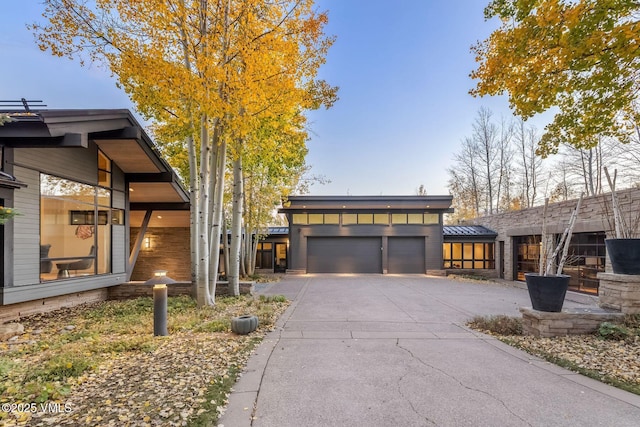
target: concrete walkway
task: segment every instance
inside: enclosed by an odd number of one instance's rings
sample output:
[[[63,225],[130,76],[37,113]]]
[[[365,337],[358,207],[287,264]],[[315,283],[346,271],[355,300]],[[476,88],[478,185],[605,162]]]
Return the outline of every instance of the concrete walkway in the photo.
[[[519,316],[518,307],[531,305],[526,289],[508,284],[464,282],[451,279],[409,275],[304,275],[286,277],[280,282],[267,286],[262,293],[285,295],[294,302],[280,320],[277,330],[269,334],[251,358],[245,372],[235,387],[220,423],[226,427],[347,426],[638,426],[640,421],[640,396],[625,392],[555,366],[465,327],[465,322],[476,315],[502,314]],[[573,295],[564,306],[584,307],[584,302],[593,304],[593,299]]]

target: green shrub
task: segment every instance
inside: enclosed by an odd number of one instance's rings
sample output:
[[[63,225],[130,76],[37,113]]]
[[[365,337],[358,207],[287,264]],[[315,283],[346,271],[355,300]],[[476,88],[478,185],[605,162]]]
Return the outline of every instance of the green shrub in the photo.
[[[497,315],[493,316],[476,316],[467,324],[474,329],[485,331],[499,335],[523,335],[522,321],[520,318],[503,315]]]
[[[624,340],[630,337],[631,334],[628,328],[623,325],[621,325],[609,322],[604,322],[600,324],[598,330],[598,334],[601,338],[609,340]]]
[[[259,301],[265,303],[276,302],[280,303],[285,302],[287,302],[287,298],[283,295],[276,295],[270,296],[260,295],[259,297]]]

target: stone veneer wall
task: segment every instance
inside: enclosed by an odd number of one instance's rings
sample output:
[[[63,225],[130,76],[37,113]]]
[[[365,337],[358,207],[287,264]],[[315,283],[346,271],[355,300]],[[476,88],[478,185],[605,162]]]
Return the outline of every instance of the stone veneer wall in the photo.
[[[498,233],[496,242],[504,241],[504,252],[505,279],[513,281],[515,264],[513,256],[512,236],[541,235],[543,206],[537,207],[477,218],[466,222],[467,224],[482,225]],[[609,236],[611,228],[608,221],[607,209],[610,205],[611,195],[607,193],[599,196],[584,198],[573,233],[588,232],[598,232],[605,231]],[[552,233],[561,234],[564,230],[577,203],[577,199],[568,201],[550,204],[547,213],[548,232]],[[621,208],[626,218],[640,211],[640,188],[635,188],[617,192]],[[498,253],[496,253],[496,267],[499,268],[500,262]],[[610,264],[608,259],[606,269],[610,272]],[[498,252],[499,244],[495,244]]]
[[[599,305],[604,308],[616,310],[626,314],[640,314],[640,276],[608,273],[599,273],[598,277],[600,280]]]
[[[149,249],[144,249],[144,243],[139,253],[131,279],[133,281],[145,281],[153,277],[154,270],[168,270],[167,275],[177,281],[182,282],[191,282],[190,235],[190,229],[187,227],[182,228],[172,227],[165,228],[148,228],[145,236],[150,238],[152,247]],[[133,249],[140,228],[131,228],[131,243]]]
[[[565,309],[561,312],[544,312],[533,309],[529,307],[521,307],[520,311],[523,317],[523,330],[526,335],[531,335],[541,337],[550,337],[572,335],[590,334],[596,331],[601,323],[607,321],[618,321],[624,317],[624,313],[608,312],[597,309]]]

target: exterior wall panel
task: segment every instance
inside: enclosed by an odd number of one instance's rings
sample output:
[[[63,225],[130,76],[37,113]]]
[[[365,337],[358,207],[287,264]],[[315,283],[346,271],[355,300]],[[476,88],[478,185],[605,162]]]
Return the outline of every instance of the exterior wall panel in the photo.
[[[29,185],[14,192],[15,207],[21,214],[13,218],[14,226],[14,248],[13,281],[12,286],[20,286],[39,283],[40,255],[40,204],[39,185],[40,177],[39,172],[21,167],[14,167],[14,174],[17,179]]]
[[[90,143],[88,149],[82,148],[65,148],[61,149],[49,148],[39,148],[15,149],[15,164],[53,175],[92,184],[97,184],[97,149],[94,143]]]
[[[112,273],[126,273],[126,267],[129,252],[125,246],[125,227],[123,226],[117,225],[112,227]]]

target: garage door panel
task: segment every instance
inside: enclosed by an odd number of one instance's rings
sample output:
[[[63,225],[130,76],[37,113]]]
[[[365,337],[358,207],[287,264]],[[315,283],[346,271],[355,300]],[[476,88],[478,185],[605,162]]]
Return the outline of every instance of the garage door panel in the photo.
[[[388,272],[394,274],[425,274],[425,242],[424,237],[388,237]]]
[[[382,273],[381,258],[381,239],[369,237],[309,237],[307,243],[307,272],[312,273]]]

